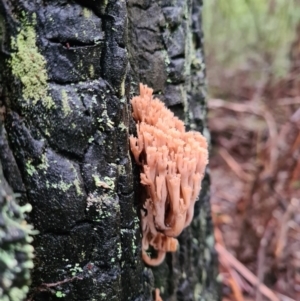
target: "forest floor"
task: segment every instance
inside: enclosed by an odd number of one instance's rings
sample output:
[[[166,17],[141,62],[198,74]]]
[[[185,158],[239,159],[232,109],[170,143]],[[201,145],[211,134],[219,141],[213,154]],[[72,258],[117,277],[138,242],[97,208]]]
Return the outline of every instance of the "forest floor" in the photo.
[[[210,169],[212,185],[211,192],[212,212],[221,279],[223,283],[223,301],[261,301],[265,300],[278,301],[300,300],[300,34],[291,47],[290,55],[291,65],[288,73],[284,78],[274,79],[269,73],[255,81],[249,78],[248,69],[231,73],[220,70],[217,77],[208,73],[209,86],[215,88],[208,101],[209,112],[208,121],[212,139],[212,145],[210,161]],[[211,62],[207,61],[208,70]]]

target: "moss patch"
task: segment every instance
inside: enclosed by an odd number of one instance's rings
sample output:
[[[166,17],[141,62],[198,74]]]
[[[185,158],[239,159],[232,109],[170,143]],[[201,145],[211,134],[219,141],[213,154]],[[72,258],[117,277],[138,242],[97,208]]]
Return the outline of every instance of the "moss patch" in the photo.
[[[50,108],[55,105],[48,93],[48,85],[47,83],[48,77],[46,69],[46,61],[43,56],[39,52],[38,48],[36,45],[36,34],[35,30],[36,18],[33,14],[33,20],[31,24],[27,21],[22,22],[21,29],[16,38],[12,38],[11,45],[16,52],[13,53],[10,61],[13,75],[14,75],[23,83],[23,97],[28,104],[31,100],[34,106],[40,100],[46,108]]]

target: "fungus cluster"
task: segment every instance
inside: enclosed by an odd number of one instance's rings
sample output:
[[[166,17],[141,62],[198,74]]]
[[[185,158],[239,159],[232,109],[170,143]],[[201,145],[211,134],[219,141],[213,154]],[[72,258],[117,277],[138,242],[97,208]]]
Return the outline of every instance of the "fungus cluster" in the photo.
[[[201,189],[201,183],[208,160],[207,141],[199,132],[186,132],[184,123],[180,120],[158,99],[152,96],[153,90],[144,85],[140,84],[140,95],[135,97],[131,101],[133,109],[133,117],[137,124],[137,137],[130,136],[130,147],[136,162],[141,166],[140,180],[145,189],[145,196],[141,213],[141,220],[143,236],[142,243],[142,258],[149,265],[159,265],[164,259],[166,252],[175,252],[178,245],[177,237],[192,221],[195,202]],[[157,252],[156,258],[151,258],[146,252],[151,245]]]

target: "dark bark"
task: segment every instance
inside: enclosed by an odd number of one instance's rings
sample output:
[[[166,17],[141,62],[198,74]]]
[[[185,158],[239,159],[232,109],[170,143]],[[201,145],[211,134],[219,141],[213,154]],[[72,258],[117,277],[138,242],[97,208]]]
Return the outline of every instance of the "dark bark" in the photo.
[[[149,85],[176,115],[186,122],[187,128],[203,132],[205,136],[209,139],[206,123],[205,80],[205,67],[203,55],[201,16],[202,0],[151,1],[129,0],[128,7],[129,20],[128,43],[130,62],[133,72],[133,77],[137,82],[141,81]],[[213,246],[214,242],[209,202],[209,177],[207,173],[202,185],[202,192],[196,205],[194,219],[191,225],[179,237],[180,250],[175,254],[168,254],[164,263],[154,270],[156,288],[161,288],[163,300],[218,300],[219,291],[216,280],[217,272],[216,256]]]
[[[217,300],[215,261],[212,248],[213,240],[209,210],[208,177],[204,180],[201,201],[197,203],[194,222],[179,238],[180,252],[169,256],[162,266],[154,270],[155,282],[154,287],[152,270],[144,267],[140,255],[141,236],[134,193],[138,188],[138,174],[133,172],[128,142],[128,126],[134,131],[129,100],[133,93],[137,92],[137,82],[141,81],[150,85],[173,110],[192,128],[198,130],[205,130],[204,69],[201,37],[200,2],[180,1],[171,4],[166,1],[123,1],[119,0],[107,1],[80,0],[76,2],[63,0],[44,1],[40,0],[0,0],[0,10],[3,20],[2,50],[0,59],[2,88],[0,98],[6,112],[1,138],[0,156],[5,176],[14,191],[20,194],[22,203],[30,203],[33,208],[28,220],[41,232],[33,239],[36,255],[29,298],[35,300],[151,300],[153,287],[162,288],[164,300]]]

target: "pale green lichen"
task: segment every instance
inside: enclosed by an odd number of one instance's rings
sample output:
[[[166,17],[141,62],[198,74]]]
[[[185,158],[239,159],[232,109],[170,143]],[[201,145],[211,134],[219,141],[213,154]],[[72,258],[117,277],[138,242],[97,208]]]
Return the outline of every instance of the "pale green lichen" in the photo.
[[[165,66],[168,67],[169,66],[171,62],[168,54],[166,50],[162,50],[162,54],[163,52]]]
[[[37,166],[38,169],[43,170],[44,170],[44,173],[48,168],[49,166],[48,161],[46,155],[47,154],[42,154],[41,159],[42,162]]]
[[[75,179],[73,182],[74,186],[75,186],[76,192],[79,196],[83,195],[83,193],[80,187],[79,183],[79,179]]]
[[[48,91],[48,77],[46,69],[46,61],[40,53],[36,44],[36,33],[35,31],[36,17],[33,13],[31,25],[28,21],[23,20],[21,29],[16,37],[11,39],[11,46],[16,51],[12,54],[10,62],[13,75],[20,79],[23,86],[22,92],[24,100],[28,103],[32,102],[35,106],[40,100],[44,106],[49,109],[55,105]]]
[[[89,9],[85,7],[83,10],[83,16],[86,18],[90,17],[91,13],[91,9],[90,11]]]
[[[58,298],[62,298],[66,296],[63,292],[59,291],[56,292],[56,297]]]
[[[121,131],[126,131],[127,129],[126,125],[122,122],[121,122],[118,127]]]
[[[119,241],[117,244],[117,256],[119,260],[120,260],[122,256],[122,251],[121,244]]]
[[[115,179],[113,178],[108,177],[104,177],[104,181],[107,183],[111,190],[114,190],[115,186]]]
[[[31,176],[33,176],[33,174],[37,172],[34,166],[31,164],[33,162],[30,160],[26,162],[26,169],[27,173]]]
[[[67,116],[70,112],[71,114],[71,109],[69,104],[67,91],[66,90],[62,90],[61,92],[62,108],[64,115],[65,116]]]
[[[106,121],[106,125],[111,128],[114,128],[114,123],[109,117],[107,113],[107,111],[108,110],[104,109],[102,115],[106,120],[104,121]]]
[[[79,273],[83,272],[83,270],[79,265],[79,263],[76,263],[74,267],[70,268],[71,274],[73,277],[77,275]]]
[[[123,78],[121,83],[120,86],[120,95],[121,97],[125,95],[125,82],[126,76],[123,77],[125,78]]]
[[[198,283],[197,283],[194,288],[194,298],[195,300],[199,300],[199,297],[201,293],[202,289],[202,285]]]
[[[62,190],[64,192],[68,191],[73,184],[74,183],[69,183],[69,184],[62,181],[62,180],[58,183],[52,183],[51,186],[52,187],[56,189]]]
[[[102,187],[107,189],[114,190],[115,187],[114,178],[106,177],[104,177],[102,181],[99,176],[99,175],[96,174],[92,175],[92,176],[94,180],[95,185],[98,187]]]
[[[92,65],[90,65],[89,70],[89,74],[91,78],[94,78],[95,74],[94,66]]]
[[[87,205],[86,210],[89,211],[89,209],[92,205],[93,206],[95,207],[97,212],[99,212],[100,216],[101,216],[103,212],[102,209],[103,197],[101,196],[96,196],[92,194],[88,194],[90,195],[87,198]]]
[[[75,179],[73,181],[73,185],[75,186],[76,192],[78,196],[82,196],[83,194],[82,190],[80,186],[80,183],[76,168],[72,165],[70,167],[73,171],[75,175]]]

